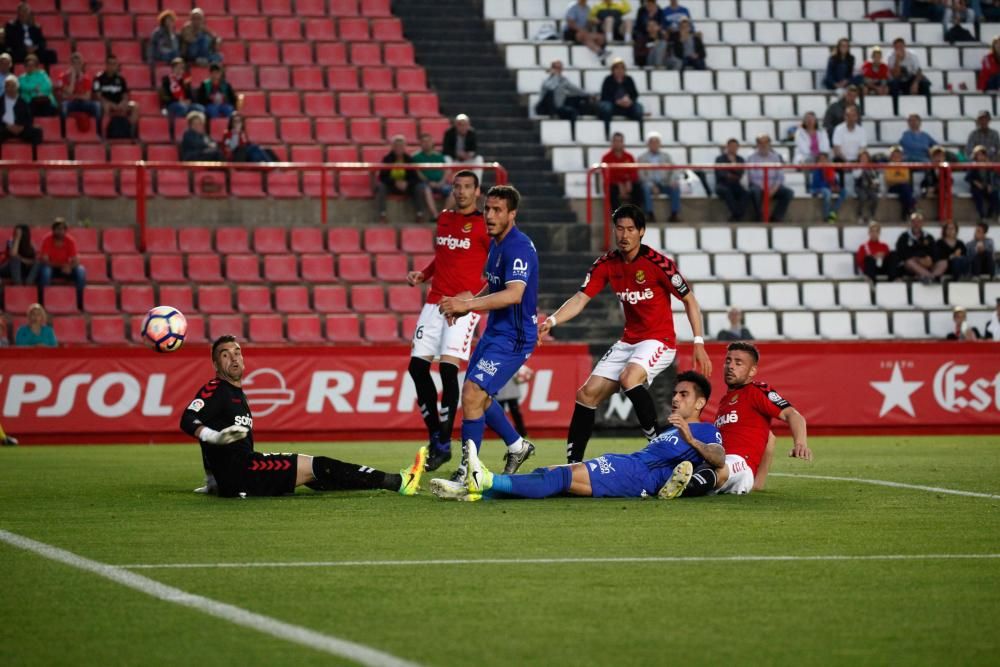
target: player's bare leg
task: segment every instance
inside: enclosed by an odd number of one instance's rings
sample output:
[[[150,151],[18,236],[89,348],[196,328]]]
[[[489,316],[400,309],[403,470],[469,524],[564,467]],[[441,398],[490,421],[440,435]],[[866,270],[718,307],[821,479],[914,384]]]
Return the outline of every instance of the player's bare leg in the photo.
[[[619,377],[619,382],[624,392],[633,405],[638,420],[644,435],[650,440],[655,437],[659,430],[656,407],[650,392],[646,384],[647,374],[644,368],[638,364],[629,362]]]
[[[599,404],[613,395],[620,387],[619,383],[609,379],[592,374],[578,390],[576,396],[576,402],[567,439],[567,459],[569,463],[578,463],[582,461],[594,427],[596,409]]]
[[[754,479],[753,491],[759,491],[765,488],[770,465],[772,461],[776,440],[773,432],[769,432],[767,444],[764,451]]]

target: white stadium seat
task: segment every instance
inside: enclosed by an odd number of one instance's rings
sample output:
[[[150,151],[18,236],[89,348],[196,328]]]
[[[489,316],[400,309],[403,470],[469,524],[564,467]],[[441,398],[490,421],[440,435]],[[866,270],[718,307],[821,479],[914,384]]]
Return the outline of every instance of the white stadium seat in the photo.
[[[780,117],[795,116],[794,99],[791,95],[767,95],[763,97],[764,112],[765,116],[774,117]],[[775,79],[777,82],[777,72],[773,72]],[[760,90],[755,84],[753,90]]]
[[[826,252],[837,251],[841,249],[839,238],[839,232],[837,228],[832,226],[812,226],[807,228],[807,247],[811,250],[819,252]]]
[[[768,235],[768,231],[765,227],[740,225],[736,230],[736,247],[745,252],[763,252],[769,250],[770,246]]]
[[[578,143],[586,145],[599,144],[607,146],[608,142],[605,134],[605,130],[603,122],[598,120],[578,120],[576,123],[576,138]],[[560,121],[566,123],[568,128],[570,123],[567,121]]]
[[[899,98],[899,117],[907,117],[914,113],[924,117],[928,115],[927,98],[920,95],[901,95]]]
[[[888,325],[888,314],[883,311],[874,311],[870,312],[859,312],[855,314],[856,334],[863,339],[883,339],[891,337]]]
[[[914,283],[911,287],[911,301],[912,305],[923,309],[942,308],[945,306],[945,300],[943,294],[943,286],[939,284],[934,283],[927,285]]]
[[[711,227],[702,227],[700,231],[700,247],[705,250],[712,252],[723,252],[733,250],[732,235],[732,231],[728,226],[718,227],[713,226]]]
[[[731,118],[728,107],[727,95],[698,95],[696,99],[696,109],[698,117],[710,119],[726,119]]]
[[[853,278],[855,274],[854,267],[854,257],[853,253],[841,252],[834,252],[832,253],[822,253],[822,259],[823,275],[829,278],[840,279],[846,279]]]
[[[761,340],[780,340],[782,337],[778,330],[777,315],[772,312],[750,312],[745,314],[744,319],[745,325],[756,339]]]
[[[839,39],[847,37],[847,27],[841,22],[824,21],[818,24],[819,37],[818,42],[824,44],[835,45]]]
[[[814,313],[810,312],[782,312],[782,332],[785,337],[794,340],[804,340],[815,339],[819,337],[816,330],[816,321]]]
[[[553,169],[559,172],[576,171],[585,169],[583,149],[575,147],[558,147],[552,149],[552,157]]]
[[[505,50],[506,67],[517,70],[529,68],[535,68],[538,66],[537,57],[537,51],[535,45],[508,45]],[[543,79],[545,74],[543,71]]]
[[[695,115],[694,110],[695,106],[694,95],[669,95],[665,96],[663,107],[664,116],[671,118],[690,118]]]
[[[853,332],[850,313],[834,311],[818,312],[818,318],[819,332],[820,336],[826,339],[848,339],[857,338]]]
[[[523,18],[544,18],[548,17],[548,10],[546,6],[547,2],[536,0],[517,0],[516,7],[516,16]]]
[[[494,21],[494,38],[497,43],[501,44],[517,42],[521,42],[525,40],[524,27],[524,22],[518,19],[503,19]]]
[[[785,36],[784,23],[780,21],[757,21],[753,23],[753,33],[755,42],[763,44],[783,44],[786,40]]]
[[[825,281],[827,282],[808,282],[802,283],[802,305],[807,308],[812,310],[825,309],[834,309],[837,307],[833,282]]]
[[[801,227],[780,227],[776,226],[771,229],[771,245],[774,250],[785,252],[797,252],[804,250],[803,241],[803,235]]]
[[[712,120],[710,132],[712,142],[719,145],[723,145],[729,138],[735,138],[742,143],[746,141],[743,128],[743,123],[738,120]]]
[[[570,50],[568,46],[564,44],[540,44],[538,47],[538,63],[543,67],[548,68],[552,61],[559,60],[565,65],[570,62]]]
[[[713,79],[713,72],[706,70],[686,70],[683,74],[683,91],[690,93],[708,93],[716,91]]]
[[[790,253],[786,255],[787,270],[787,274],[790,278],[803,279],[814,279],[820,277],[819,262],[819,257],[816,253],[805,252],[801,253]]]
[[[907,22],[885,22],[881,24],[882,26],[882,38],[885,43],[891,45],[894,40],[898,38],[904,39],[910,48],[914,48],[910,44],[913,40],[911,24]],[[922,63],[926,64],[926,59],[922,59]]]
[[[907,294],[907,287],[905,283],[896,282],[892,283],[878,283],[875,287],[875,299],[876,305],[884,309],[903,308],[909,306],[909,298]]]
[[[800,63],[802,68],[810,70],[821,70],[825,69],[830,53],[828,47],[802,47],[800,54]]]
[[[729,286],[730,306],[738,307],[744,310],[750,310],[762,308],[764,304],[763,302],[762,287],[760,283],[731,283]]]
[[[716,282],[701,282],[703,283],[694,284],[693,289],[697,297],[700,307],[704,310],[725,310],[728,305],[726,299],[725,290],[723,284]],[[680,308],[683,309],[683,303],[673,298],[672,302],[677,303]]]
[[[880,44],[882,41],[880,31],[879,24],[874,22],[854,21],[850,25],[851,33],[850,38],[853,43],[870,45],[875,44]]]
[[[688,279],[695,281],[712,279],[713,275],[710,264],[709,256],[702,253],[680,254],[680,252],[677,256],[678,266],[682,274]]]
[[[690,341],[693,336],[692,330],[689,322],[686,313],[673,313],[673,317],[675,333],[678,341]]]
[[[553,120],[548,119],[540,121],[540,129],[541,141],[543,145],[552,145],[569,144],[573,143],[570,122],[566,120]],[[580,123],[578,122],[577,128],[579,129]]]
[[[891,97],[887,96],[875,96],[871,95],[866,97],[864,104],[864,109],[865,119],[895,119],[896,115],[893,109],[893,101]],[[900,99],[906,99],[905,96],[900,96]]]
[[[659,133],[664,144],[669,144],[674,142],[674,123],[671,121],[659,120],[661,121],[651,120],[647,120],[644,124],[644,128],[647,140],[651,132],[655,132]]]
[[[758,20],[771,18],[771,12],[768,2],[760,2],[742,1],[740,8],[740,14],[741,18],[746,19]],[[783,18],[777,16],[774,18]]]
[[[892,323],[893,333],[896,338],[913,339],[927,338],[927,334],[925,316],[923,312],[903,311],[892,312]]]
[[[767,283],[765,289],[766,300],[768,308],[775,310],[800,309],[802,306],[800,299],[798,283],[786,281]]]
[[[790,22],[785,24],[786,42],[791,44],[812,45],[817,44],[817,39],[816,24],[812,22]]]
[[[979,294],[979,285],[974,282],[952,282],[948,284],[948,306],[962,306],[966,308],[976,308],[982,305]],[[995,304],[995,301],[985,303],[988,306]]]
[[[841,307],[849,309],[868,309],[873,308],[871,287],[867,281],[860,281],[856,282],[840,282],[838,285],[838,302]]]
[[[514,12],[514,5],[513,0],[483,0],[484,12],[485,19],[499,19],[510,18],[516,16]]]
[[[630,145],[643,144],[643,138],[640,133],[640,126],[637,121],[623,120],[612,120],[610,126],[611,134],[620,132],[624,135],[626,144]]]
[[[742,253],[717,253],[713,257],[716,277],[723,280],[742,280],[747,278],[747,263],[746,256]]]
[[[953,312],[949,310],[928,311],[928,327],[930,336],[934,338],[946,338],[947,335],[954,332]]]
[[[772,16],[776,19],[785,21],[792,20],[797,20],[802,18],[802,7],[799,0],[772,0]]]
[[[719,20],[730,20],[739,18],[736,0],[711,0],[706,3],[706,8],[710,17]]]
[[[777,69],[789,68],[793,69],[798,67],[799,63],[799,57],[798,48],[793,46],[772,46],[767,49],[768,66]],[[804,74],[811,80],[811,73],[805,72]]]
[[[701,120],[684,120],[677,123],[677,137],[684,137],[684,141],[690,144],[710,144],[708,122]]]
[[[664,229],[664,247],[670,252],[675,253],[694,252],[698,250],[698,246],[696,232],[695,228],[689,227],[672,226]]]
[[[707,314],[707,325],[706,338],[709,337],[717,338],[720,331],[729,328],[727,312],[713,312],[709,311]]]
[[[750,273],[755,278],[764,280],[773,279],[780,279],[784,278],[784,272],[782,268],[781,256],[776,253],[756,253],[750,255]]]
[[[733,93],[747,90],[747,73],[743,70],[739,70],[723,69],[724,66],[720,64],[717,68],[716,79],[716,83],[718,90]],[[715,68],[715,63],[709,55],[709,60]],[[738,108],[734,103],[734,108]]]
[[[706,64],[716,70],[731,70],[734,66],[733,48],[729,46],[706,46]],[[719,86],[719,90],[729,90],[733,88],[724,87],[720,81]],[[745,79],[744,82],[737,84],[739,89],[745,89]],[[744,74],[741,70],[738,74]]]
[[[681,90],[680,72],[671,70],[653,70],[650,74],[650,85],[652,90],[662,93],[673,93]]]

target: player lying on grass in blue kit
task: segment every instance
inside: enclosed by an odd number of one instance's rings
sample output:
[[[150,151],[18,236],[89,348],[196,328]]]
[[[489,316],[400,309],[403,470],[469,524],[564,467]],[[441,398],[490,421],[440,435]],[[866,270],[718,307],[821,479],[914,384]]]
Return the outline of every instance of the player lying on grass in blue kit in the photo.
[[[690,477],[694,466],[706,462],[714,466],[724,465],[725,455],[720,434],[713,424],[699,422],[700,414],[710,398],[711,386],[707,378],[693,370],[678,375],[671,404],[670,428],[654,438],[646,448],[631,454],[608,454],[576,464],[537,469],[529,474],[504,475],[491,473],[482,465],[473,446],[463,445],[468,462],[468,473],[463,483],[444,479],[433,479],[430,484],[432,492],[441,498],[465,501],[476,501],[486,498],[544,498],[564,494],[595,497],[642,497],[656,495],[666,499],[680,493]]]

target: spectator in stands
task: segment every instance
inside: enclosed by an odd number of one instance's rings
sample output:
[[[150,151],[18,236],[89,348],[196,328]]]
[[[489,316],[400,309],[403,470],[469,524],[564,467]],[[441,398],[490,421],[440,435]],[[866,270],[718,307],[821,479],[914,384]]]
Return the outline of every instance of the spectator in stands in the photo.
[[[661,38],[661,33],[666,31],[663,9],[658,6],[657,0],[645,0],[642,6],[638,9],[633,32],[634,61],[636,66],[643,67],[649,65],[647,59],[650,49],[650,45],[658,43]]]
[[[907,162],[930,162],[930,149],[939,143],[930,135],[921,129],[922,119],[918,114],[914,113],[909,115],[907,120],[908,128],[902,135],[899,142]]]
[[[596,21],[592,21],[590,17],[590,11],[587,0],[578,0],[570,4],[565,14],[564,21],[563,37],[565,41],[578,43],[585,46],[599,57],[602,65],[606,65],[606,60],[609,54],[605,47],[605,37],[596,31]]]
[[[871,283],[875,283],[879,274],[886,275],[891,282],[898,278],[899,264],[895,257],[891,252],[889,246],[880,240],[881,226],[876,222],[871,222],[868,227],[868,241],[859,246],[855,254],[855,263],[857,272],[864,274]]]
[[[729,328],[720,330],[717,334],[717,340],[724,341],[753,340],[753,336],[747,327],[743,323],[743,313],[738,307],[731,307],[726,315],[729,322]]]
[[[805,113],[802,121],[795,133],[795,151],[793,160],[794,164],[812,164],[821,153],[830,154],[831,146],[827,133],[819,129],[816,114],[811,111]]]
[[[206,115],[199,111],[190,111],[186,117],[188,128],[183,135],[180,147],[180,161],[210,161],[215,162],[224,160],[224,155],[216,142],[209,137],[206,130]]]
[[[910,215],[910,228],[902,233],[896,243],[896,258],[902,265],[903,270],[908,274],[921,279],[925,284],[929,284],[932,280],[934,238],[923,230],[923,215],[917,211]]]
[[[25,1],[18,5],[16,18],[7,23],[4,30],[5,44],[13,59],[13,63],[24,63],[28,55],[35,55],[46,70],[57,61],[56,53],[46,47],[46,40],[41,29],[36,22],[30,6]]]
[[[443,169],[425,169],[418,172],[420,176],[430,190],[432,195],[439,196],[446,200],[443,208],[453,208],[453,201],[451,197],[452,186],[448,181],[448,173]],[[421,150],[412,156],[415,163],[426,163],[445,164],[445,156],[435,148],[434,140],[431,134],[425,132],[420,134],[419,138]]]
[[[15,345],[21,347],[37,346],[56,347],[57,342],[53,328],[47,322],[47,315],[43,306],[39,303],[34,303],[27,308],[27,323],[19,327],[15,336]]]
[[[171,71],[162,77],[159,93],[161,106],[172,122],[174,118],[186,117],[190,111],[205,111],[204,107],[194,102],[191,84],[191,77],[182,58],[178,57],[171,60]]]
[[[379,172],[378,180],[375,185],[375,197],[376,207],[379,212],[380,222],[388,222],[386,199],[389,194],[405,194],[412,197],[418,222],[423,222],[425,206],[433,219],[436,213],[433,196],[428,186],[421,178],[418,171],[413,169],[384,169]],[[409,164],[415,162],[407,152],[405,136],[397,135],[393,137],[390,151],[383,159],[384,164]]]
[[[40,67],[37,55],[31,54],[25,60],[24,66],[25,70],[19,79],[21,97],[28,103],[33,116],[38,117],[58,116],[58,109],[51,79],[46,71]]]
[[[671,57],[671,46],[670,35],[674,34],[651,21],[646,26],[647,33],[644,42],[635,44],[634,50],[636,61],[636,65],[649,68],[669,68]]]
[[[1000,0],[980,0],[981,12],[981,17],[990,22],[996,22],[1000,21]]]
[[[855,58],[850,51],[850,41],[846,38],[841,38],[837,43],[828,60],[825,74],[822,82],[824,87],[829,90],[836,90],[845,88],[849,85],[861,85],[864,77],[855,74]]]
[[[42,132],[40,128],[33,127],[33,118],[28,104],[20,97],[18,77],[10,73],[4,81],[4,94],[0,101],[0,145],[8,140],[17,139],[36,145],[42,142]]]
[[[610,197],[612,211],[615,210],[624,203],[632,203],[642,207],[645,203],[645,189],[639,177],[638,170],[615,169],[610,172],[609,183],[605,185],[607,193]],[[636,162],[634,156],[625,149],[625,138],[621,132],[615,132],[611,141],[611,149],[602,157],[601,161],[610,164],[628,164]]]
[[[63,117],[68,117],[72,115],[76,117],[77,127],[82,131],[88,131],[90,116],[95,119],[99,135],[101,131],[101,105],[94,100],[93,85],[93,78],[86,70],[86,66],[82,54],[75,52],[70,57],[70,67],[62,73],[58,80],[56,91],[61,104]]]
[[[987,236],[988,230],[988,223],[980,221],[976,225],[973,238],[967,246],[970,254],[972,275],[977,276],[986,275],[993,279],[996,272],[996,262],[994,241]],[[1000,340],[1000,330],[996,330],[998,334]]]
[[[961,306],[955,306],[953,310],[953,320],[954,326],[953,331],[946,336],[946,340],[969,341],[975,341],[981,338],[977,328],[970,326],[967,320],[967,313],[965,308]]]
[[[0,255],[0,277],[7,278],[15,285],[33,284],[36,280],[38,268],[36,260],[36,252],[30,237],[30,226],[23,224],[17,224],[14,229],[12,237],[7,241]]]
[[[898,95],[915,95],[920,94],[928,97],[928,105],[929,107],[930,86],[929,81],[924,77],[919,60],[913,50],[907,49],[904,38],[896,38],[893,42],[893,52],[889,55],[887,63],[890,71],[889,90],[893,98],[894,112],[898,114]]]
[[[484,160],[477,152],[477,133],[471,126],[471,121],[468,115],[461,113],[456,116],[452,125],[445,133],[443,137],[443,152],[446,157],[456,162],[471,162],[480,163]]]
[[[852,173],[858,213],[857,220],[858,224],[872,223],[877,209],[881,191],[881,177],[878,170],[868,167],[863,167],[853,171]],[[862,150],[859,154],[857,161],[863,165],[871,165],[871,156],[867,150]],[[866,207],[868,208],[868,215],[864,216]]]
[[[941,22],[944,17],[944,9],[941,0],[900,0],[898,9],[900,17],[904,19],[922,18],[934,22]]]
[[[148,57],[149,63],[169,63],[181,55],[179,37],[176,31],[176,13],[169,9],[161,12],[157,17],[158,25],[150,37]]]
[[[976,129],[971,132],[967,140],[965,151],[966,156],[972,160],[974,149],[978,146],[982,146],[986,151],[989,162],[995,161],[1000,153],[1000,134],[995,130],[990,129],[990,125],[991,115],[989,111],[983,110],[978,113],[976,121]]]
[[[644,207],[649,222],[654,219],[653,195],[657,193],[668,195],[670,202],[670,212],[669,223],[680,222],[679,215],[681,204],[681,192],[680,188],[681,174],[680,170],[641,170],[640,177],[643,185]],[[672,165],[673,161],[669,154],[661,150],[662,144],[661,134],[652,131],[647,138],[647,151],[638,156],[638,162],[644,164]]]
[[[809,189],[814,197],[822,197],[823,217],[825,221],[832,223],[837,221],[839,211],[844,201],[846,189],[841,186],[836,170],[831,167],[829,161],[829,155],[825,152],[821,152],[818,156],[816,162],[818,168],[811,172],[811,181]]]
[[[853,106],[858,110],[858,123],[862,116],[859,105],[859,90],[857,86],[849,85],[846,89],[843,96],[831,104],[827,109],[824,115],[823,125],[832,140],[834,131],[836,127],[844,122],[847,108]]]
[[[895,167],[889,166],[884,171],[884,179],[888,193],[897,194],[900,203],[901,213],[901,219],[905,221],[914,210],[916,204],[911,181],[910,169],[903,167]],[[898,145],[890,148],[889,164],[898,163],[903,163],[903,151]]]
[[[563,63],[559,60],[553,60],[550,66],[547,78],[543,81],[540,91],[540,98],[535,108],[535,112],[539,115],[555,116],[571,121],[571,131],[575,133],[575,122],[579,115],[588,111],[592,105],[592,96],[568,79],[563,73]]]
[[[8,347],[10,344],[7,321],[4,317],[0,316],[0,347]],[[6,445],[6,442],[0,440],[0,445]],[[2,426],[0,426],[0,430],[2,430]],[[2,46],[1,42],[0,46]]]
[[[620,115],[640,123],[640,134],[642,134],[643,107],[638,101],[638,90],[632,77],[627,75],[624,61],[620,58],[615,58],[611,66],[611,73],[605,79],[602,85],[601,96],[599,106],[599,116],[604,121],[606,134],[610,134],[610,123],[613,116]]]
[[[838,125],[833,132],[832,142],[834,158],[834,162],[856,162],[861,152],[867,147],[867,134],[865,129],[859,122],[859,113],[856,106],[851,106],[846,109],[844,122]]]
[[[748,194],[741,181],[745,171],[741,169],[716,169],[715,174],[715,190],[717,194],[725,203],[729,211],[729,217],[728,222],[738,222],[744,218]],[[744,164],[745,160],[738,154],[739,142],[734,137],[727,141],[725,149],[715,160],[715,164]]]
[[[75,240],[68,232],[65,218],[56,217],[51,226],[51,231],[43,237],[39,251],[39,300],[43,301],[43,290],[56,278],[72,281],[76,288],[78,309],[83,310],[83,295],[86,284],[86,273],[84,267],[80,265]]]
[[[108,127],[105,134],[109,139],[118,138],[126,138],[134,136],[137,125],[139,112],[137,104],[129,99],[129,89],[126,81],[119,71],[120,67],[117,57],[112,54],[107,57],[104,70],[96,78],[94,82],[94,94],[102,108],[102,117],[108,119]]]
[[[776,169],[768,173],[768,191],[767,196],[772,199],[770,222],[781,222],[794,195],[791,189],[784,185],[784,170]],[[767,163],[771,164],[776,163],[783,164],[784,160],[777,152],[772,149],[770,137],[766,133],[758,135],[756,142],[756,151],[746,160],[747,164]],[[748,174],[750,196],[756,220],[762,220],[762,202],[764,194],[764,169],[749,169]]]
[[[926,169],[920,188],[920,193],[922,197],[934,197],[938,195],[939,173],[938,166],[945,161],[946,155],[946,151],[942,146],[938,145],[930,149],[930,161],[934,168]]]
[[[935,263],[932,272],[936,279],[945,273],[949,274],[954,281],[970,277],[972,268],[966,245],[958,237],[957,225],[951,221],[946,221],[942,226],[942,237],[936,241],[934,248],[934,259]]]
[[[210,119],[215,118],[227,118],[233,114],[239,104],[239,97],[224,76],[223,66],[213,62],[209,67],[209,77],[205,79],[199,87],[196,96],[196,101],[204,108],[206,116]]]
[[[974,203],[980,220],[984,221],[995,218],[1000,211],[1000,193],[998,189],[1000,182],[996,171],[990,168],[977,168],[966,171],[965,180],[969,183]],[[990,161],[984,146],[975,146],[972,156],[975,163],[986,163]]]
[[[621,40],[627,42],[631,42],[633,20],[627,16],[631,11],[630,3],[626,0],[598,0],[591,10],[590,18],[598,24],[599,28],[603,30],[606,43]]]
[[[10,54],[5,52],[0,52],[0,80],[4,80],[9,75],[14,75],[13,60]]]
[[[266,149],[252,142],[245,128],[244,119],[238,112],[234,112],[229,118],[228,127],[222,138],[221,149],[225,160],[232,162],[248,162],[257,163],[277,161],[276,156],[270,149]]]
[[[675,31],[679,29],[679,24],[682,18],[692,19],[689,10],[679,4],[679,0],[670,0],[669,5],[663,9],[663,15],[666,28],[670,31]],[[690,28],[694,29],[693,22]]]
[[[863,90],[863,94],[868,95],[889,95],[889,90],[888,82],[889,80],[889,69],[882,59],[882,49],[878,46],[874,46],[870,52],[870,59],[864,63],[862,68]]]
[[[690,20],[685,17],[680,20],[677,30],[670,33],[668,49],[669,55],[667,61],[667,69],[682,70],[689,68],[697,70],[706,70],[706,50],[700,36],[692,31]]]
[[[990,51],[982,60],[977,82],[978,89],[982,91],[991,91],[1000,90],[1000,34],[993,38]]]
[[[218,63],[222,61],[222,55],[217,51],[221,40],[207,28],[204,12],[199,7],[191,10],[189,21],[183,27],[180,34],[180,42],[181,52],[186,61],[195,63],[202,66],[212,63]]]
[[[953,44],[957,42],[973,42],[978,40],[962,23],[973,23],[975,19],[975,12],[967,7],[966,3],[962,0],[954,0],[947,3],[947,7],[944,11],[943,24],[945,41]]]

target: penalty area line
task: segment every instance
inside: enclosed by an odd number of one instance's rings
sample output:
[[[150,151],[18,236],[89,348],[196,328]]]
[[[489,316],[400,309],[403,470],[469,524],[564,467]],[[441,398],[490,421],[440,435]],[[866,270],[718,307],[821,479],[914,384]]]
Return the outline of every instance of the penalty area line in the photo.
[[[771,476],[832,481],[839,481],[860,483],[872,485],[923,491],[934,493],[999,500],[1000,495],[944,488],[895,482],[891,481],[862,478],[790,473],[770,472]]]
[[[19,548],[37,555],[99,576],[157,599],[187,607],[246,628],[370,667],[418,667],[417,664],[360,644],[291,624],[238,607],[166,585],[118,566],[102,563],[32,539],[0,529],[0,542]]]
[[[165,569],[233,569],[256,568],[321,568],[394,566],[481,565],[556,564],[675,563],[710,562],[753,562],[882,561],[951,560],[979,560],[1000,559],[1000,553],[984,553],[980,554],[887,554],[865,555],[757,555],[701,556],[597,557],[509,558],[394,560],[311,561],[291,562],[264,562],[129,564],[116,566],[124,570]]]

